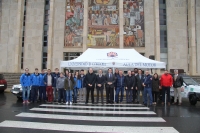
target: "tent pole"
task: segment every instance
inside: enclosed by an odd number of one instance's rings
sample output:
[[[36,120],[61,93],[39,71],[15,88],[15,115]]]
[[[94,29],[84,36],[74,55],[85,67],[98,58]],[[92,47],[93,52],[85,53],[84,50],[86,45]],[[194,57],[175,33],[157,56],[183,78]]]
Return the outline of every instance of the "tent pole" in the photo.
[[[115,89],[116,89],[114,85],[114,91],[113,89],[114,93],[114,103],[115,101]],[[113,68],[113,77],[114,75],[114,66]]]

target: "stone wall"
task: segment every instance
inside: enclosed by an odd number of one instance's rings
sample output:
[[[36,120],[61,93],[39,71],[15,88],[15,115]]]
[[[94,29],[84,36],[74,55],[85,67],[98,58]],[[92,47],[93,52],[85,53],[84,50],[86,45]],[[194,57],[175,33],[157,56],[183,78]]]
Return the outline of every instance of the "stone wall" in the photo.
[[[187,0],[179,0],[171,1],[173,0],[168,0],[166,1],[167,19],[167,32],[168,50],[168,68],[171,69],[184,69],[187,73],[188,67],[188,52],[187,33],[187,5],[186,7]]]
[[[53,45],[52,43],[53,47],[52,60],[52,69],[57,68],[59,68],[60,64],[60,60],[63,60],[63,55],[64,39],[65,22],[65,7],[66,1],[64,0],[55,0],[54,16],[53,35]]]
[[[29,68],[30,71],[34,71],[35,68],[41,69],[42,67],[42,56],[43,38],[43,34],[44,16],[44,1],[42,0],[29,0],[27,1],[26,16],[26,22],[25,33],[24,58],[24,68]]]
[[[196,0],[196,33],[197,47],[197,70],[199,76],[200,74],[200,1],[198,0]]]
[[[0,72],[14,72],[14,67],[13,63],[15,58],[15,41],[17,37],[15,33],[16,29],[17,14],[18,2],[17,0],[2,0],[2,4],[1,23],[0,22],[1,26],[0,43]]]

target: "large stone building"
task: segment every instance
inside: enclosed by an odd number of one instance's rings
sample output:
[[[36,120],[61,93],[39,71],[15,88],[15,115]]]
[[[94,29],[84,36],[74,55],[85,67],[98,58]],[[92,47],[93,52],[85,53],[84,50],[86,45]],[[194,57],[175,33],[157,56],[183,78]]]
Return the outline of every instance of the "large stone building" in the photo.
[[[17,73],[22,72],[24,68],[29,68],[32,72],[35,68],[44,69],[48,68],[53,69],[59,66],[59,60],[69,60],[77,57],[89,47],[96,48],[108,48],[135,49],[140,53],[149,58],[166,62],[167,64],[167,69],[184,69],[185,72],[192,75],[200,75],[200,47],[200,0],[0,0],[0,72],[12,72]]]

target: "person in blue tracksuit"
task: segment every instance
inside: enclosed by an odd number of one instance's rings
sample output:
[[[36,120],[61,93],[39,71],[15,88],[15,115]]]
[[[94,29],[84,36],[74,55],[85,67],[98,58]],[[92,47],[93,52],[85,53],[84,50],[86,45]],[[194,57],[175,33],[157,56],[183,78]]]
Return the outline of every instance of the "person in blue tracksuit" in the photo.
[[[76,103],[77,103],[77,97],[78,91],[81,87],[81,81],[80,76],[78,71],[75,72],[74,80],[75,84],[74,89],[74,95],[73,102]]]
[[[23,92],[23,104],[28,103],[29,103],[28,99],[29,100],[30,91],[31,81],[31,73],[30,75],[29,70],[27,67],[25,70],[25,73],[20,76],[20,83],[22,87],[22,92],[23,90],[22,94]],[[27,96],[26,94],[27,92]]]
[[[41,82],[40,78],[40,74],[38,72],[38,68],[35,68],[35,74],[34,72],[31,76],[31,86],[32,84],[31,91],[31,102],[33,103],[37,101],[38,92],[40,85],[40,80]]]
[[[46,74],[44,69],[43,71],[42,69],[40,76],[40,81],[39,94],[39,101],[42,101],[42,99],[45,103],[46,101],[46,86],[44,82],[44,78]]]
[[[51,75],[53,75],[53,82],[52,86],[53,90],[53,96],[54,102],[56,102],[56,98],[57,100],[56,95],[57,89],[56,84],[57,80],[60,76],[59,69],[57,68],[55,68],[55,72]]]
[[[118,101],[119,97],[119,93],[121,90],[120,104],[123,100],[124,91],[125,83],[125,78],[122,71],[120,69],[119,74],[118,76],[117,74],[116,81],[116,88],[117,86],[116,90],[115,101],[117,103],[119,103],[119,99]]]
[[[147,106],[147,93],[148,93],[150,101],[149,102],[150,107],[151,106],[153,101],[152,98],[152,77],[149,73],[149,71],[146,71],[145,74],[145,76],[143,80],[144,92],[144,105]]]

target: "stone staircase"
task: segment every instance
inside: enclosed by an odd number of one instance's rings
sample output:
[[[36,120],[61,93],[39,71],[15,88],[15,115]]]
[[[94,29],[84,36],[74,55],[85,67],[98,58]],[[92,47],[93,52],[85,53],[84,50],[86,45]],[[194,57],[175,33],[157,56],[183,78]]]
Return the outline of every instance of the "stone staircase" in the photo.
[[[10,90],[14,84],[19,84],[20,83],[20,79],[21,73],[3,73],[4,77],[7,82],[7,90]]]

